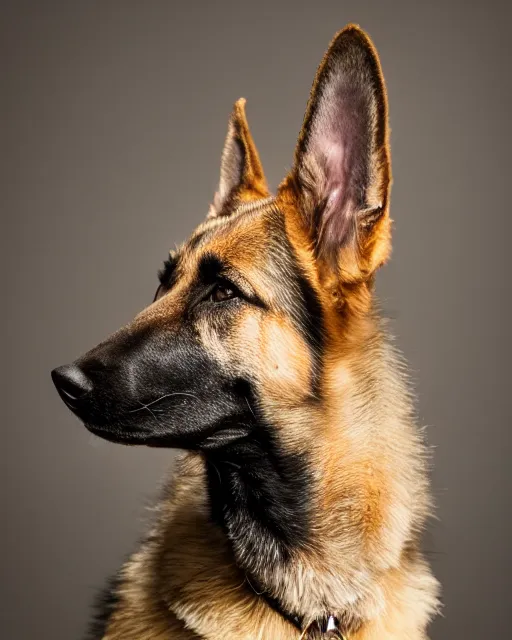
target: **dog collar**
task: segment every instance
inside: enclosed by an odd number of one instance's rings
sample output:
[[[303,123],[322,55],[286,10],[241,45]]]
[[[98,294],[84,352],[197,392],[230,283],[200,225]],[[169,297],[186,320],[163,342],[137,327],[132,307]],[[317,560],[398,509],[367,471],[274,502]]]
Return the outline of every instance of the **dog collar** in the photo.
[[[254,592],[259,596],[264,598],[268,605],[289,622],[295,626],[300,633],[299,640],[307,640],[308,635],[312,630],[316,630],[323,634],[331,633],[335,635],[330,636],[339,640],[349,640],[348,636],[340,628],[340,624],[339,619],[335,616],[327,614],[310,622],[305,625],[304,619],[297,615],[289,612],[284,609],[278,599],[274,598],[263,589],[258,583],[252,575],[250,580],[246,574],[247,581]],[[253,584],[258,586],[257,591],[254,587]]]
[[[335,616],[329,615],[314,621],[304,628],[300,637],[299,640],[307,640],[309,634],[315,627],[320,633],[322,638],[326,637],[338,638],[340,640],[348,640],[348,638],[340,629],[338,620]]]
[[[314,630],[319,631],[321,635],[332,633],[332,637],[341,640],[348,640],[348,636],[341,631],[339,621],[334,615],[327,615],[317,619],[304,626],[304,621],[300,619],[298,615],[293,615],[284,610],[278,601],[267,594],[262,594],[269,605],[279,614],[295,626],[300,633],[299,640],[307,640],[309,633]]]

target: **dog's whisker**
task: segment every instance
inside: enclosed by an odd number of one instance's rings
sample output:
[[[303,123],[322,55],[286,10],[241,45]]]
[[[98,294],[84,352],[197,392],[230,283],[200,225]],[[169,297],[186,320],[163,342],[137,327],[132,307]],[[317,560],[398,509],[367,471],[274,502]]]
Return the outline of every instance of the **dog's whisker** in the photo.
[[[135,413],[155,404],[169,397],[178,396],[187,396],[199,400],[198,396],[192,393],[186,392],[172,392],[174,393],[165,394],[154,400],[146,404],[141,404],[142,406],[132,410],[127,411],[127,413]]]
[[[145,407],[152,416],[157,424],[161,427],[163,428],[164,426],[158,419],[155,413],[147,406]]]
[[[223,484],[222,483],[221,475],[217,467],[213,461],[211,460],[208,461],[215,470],[218,476],[219,480],[219,484]]]
[[[250,411],[254,418],[256,418],[256,417],[252,408],[247,397],[245,396],[244,398]]]

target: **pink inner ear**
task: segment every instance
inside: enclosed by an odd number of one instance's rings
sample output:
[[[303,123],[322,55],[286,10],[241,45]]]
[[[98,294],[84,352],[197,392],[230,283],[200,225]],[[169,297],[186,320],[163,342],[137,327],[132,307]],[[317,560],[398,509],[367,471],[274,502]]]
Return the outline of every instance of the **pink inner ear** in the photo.
[[[371,83],[361,82],[362,78],[354,69],[338,69],[332,68],[322,87],[311,119],[304,160],[310,168],[315,182],[314,187],[321,212],[318,221],[318,245],[321,252],[345,245],[352,238],[357,226],[357,211],[365,205],[365,197],[368,186],[369,166],[371,153],[373,92]]]
[[[317,122],[317,131],[312,132],[308,154],[312,154],[321,176],[317,176],[318,198],[324,203],[318,229],[318,240],[323,249],[327,251],[334,246],[339,247],[349,241],[355,228],[355,217],[358,201],[364,193],[364,187],[357,184],[361,167],[359,166],[357,144],[359,136],[354,122],[335,109],[335,113],[325,113],[326,121]],[[339,100],[338,107],[346,101]]]
[[[371,209],[382,206],[374,202],[389,186],[389,173],[383,165],[388,162],[384,147],[387,139],[387,110],[385,93],[378,61],[368,39],[356,28],[351,27],[339,33],[333,41],[319,69],[311,94],[305,121],[298,143],[294,171],[298,187],[305,197],[302,201],[309,224],[313,228],[318,252],[334,255],[338,249],[352,241],[358,230],[359,218],[367,215]]]

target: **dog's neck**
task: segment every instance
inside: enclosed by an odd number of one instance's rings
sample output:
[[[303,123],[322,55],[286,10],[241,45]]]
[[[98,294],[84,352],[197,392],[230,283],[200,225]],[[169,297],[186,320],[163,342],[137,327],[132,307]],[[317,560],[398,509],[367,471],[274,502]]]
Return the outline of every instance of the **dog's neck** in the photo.
[[[418,436],[412,424],[408,397],[392,352],[385,341],[375,337],[365,345],[365,356],[339,361],[331,370],[330,396],[336,406],[314,412],[315,419],[324,414],[325,424],[313,423],[309,426],[311,438],[284,450],[273,435],[273,427],[258,423],[248,440],[207,455],[210,505],[214,519],[222,526],[230,542],[236,562],[258,592],[263,591],[287,614],[308,622],[330,614],[343,618],[346,629],[356,629],[364,619],[379,615],[386,605],[379,577],[383,572],[398,566],[413,531],[425,515],[426,505],[418,503],[414,514],[411,498],[400,493],[399,478],[402,473],[416,479],[420,497],[424,488],[424,460],[411,452],[418,443]],[[391,391],[396,401],[390,404]]]

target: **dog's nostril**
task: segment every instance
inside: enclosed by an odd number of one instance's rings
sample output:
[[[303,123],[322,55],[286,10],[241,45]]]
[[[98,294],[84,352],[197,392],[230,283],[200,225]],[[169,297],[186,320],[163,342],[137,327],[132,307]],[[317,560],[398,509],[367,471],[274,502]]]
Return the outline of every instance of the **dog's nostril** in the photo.
[[[83,398],[91,392],[93,387],[92,383],[84,373],[78,366],[71,364],[54,369],[51,373],[52,379],[63,400],[68,403],[72,403]]]

